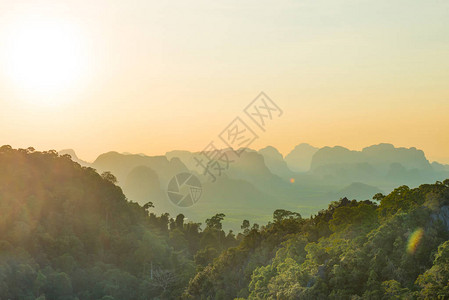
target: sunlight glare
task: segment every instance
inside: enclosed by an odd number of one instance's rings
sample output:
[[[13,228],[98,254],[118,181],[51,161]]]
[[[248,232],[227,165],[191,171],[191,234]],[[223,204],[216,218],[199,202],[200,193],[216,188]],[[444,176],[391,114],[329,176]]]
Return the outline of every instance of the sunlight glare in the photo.
[[[81,36],[77,28],[70,24],[60,22],[34,21],[22,24],[13,30],[9,37],[7,45],[7,72],[14,85],[20,92],[36,96],[54,96],[59,93],[66,91],[75,86],[77,82],[83,74],[83,69],[86,64],[84,51]],[[42,99],[49,99],[49,97],[42,97]]]

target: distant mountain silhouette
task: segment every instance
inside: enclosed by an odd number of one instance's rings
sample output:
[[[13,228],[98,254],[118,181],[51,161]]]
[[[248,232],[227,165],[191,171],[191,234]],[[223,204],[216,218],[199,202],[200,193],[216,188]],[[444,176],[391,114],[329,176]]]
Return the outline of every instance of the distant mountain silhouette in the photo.
[[[313,155],[320,149],[315,147],[314,147],[306,143],[301,143],[294,148],[290,153],[286,155],[285,160],[288,166],[292,171],[299,172],[304,172],[309,171]]]
[[[294,173],[289,168],[281,153],[275,148],[271,146],[268,146],[258,151],[264,158],[265,164],[272,173],[277,175],[283,178],[290,178]]]
[[[150,202],[156,203],[160,208],[167,208],[167,201],[160,201],[166,197],[165,192],[162,188],[160,180],[158,175],[155,171],[150,168],[146,166],[137,166],[129,173],[122,187],[125,194],[128,198],[133,200],[139,203],[144,204]]]
[[[409,185],[413,186],[417,185],[421,182],[430,182],[441,179],[447,171],[443,166],[434,169],[425,156],[423,151],[413,148],[397,148],[390,144],[380,144],[364,148],[362,151],[355,151],[339,146],[322,148],[316,152],[312,159],[311,169],[310,173],[317,177],[330,183],[339,185],[348,184],[354,182],[361,182],[379,187],[387,191],[398,185]]]
[[[342,197],[362,199],[367,199],[379,192],[389,193],[394,187],[401,185],[416,186],[424,182],[433,182],[449,177],[449,166],[434,162],[430,164],[422,151],[415,148],[397,148],[389,144],[380,144],[367,147],[360,151],[355,151],[342,147],[326,147],[319,149],[307,144],[299,144],[284,158],[275,147],[269,146],[257,151],[246,149],[239,157],[230,149],[222,149],[232,161],[214,183],[205,175],[194,159],[201,153],[179,150],[171,151],[162,156],[151,156],[110,152],[102,154],[91,164],[84,162],[78,158],[73,150],[64,150],[66,154],[70,154],[75,161],[93,168],[100,172],[109,171],[117,177],[118,181],[128,199],[144,204],[150,201],[154,203],[156,213],[169,212],[172,216],[182,212],[187,218],[204,219],[219,211],[228,215],[225,222],[230,228],[238,229],[240,225],[233,222],[241,217],[254,217],[253,221],[265,222],[270,219],[272,210],[280,208],[296,210],[305,215],[313,214],[333,200],[337,200]],[[167,186],[171,178],[182,172],[190,172],[199,178],[203,187],[203,193],[200,200],[192,207],[180,208],[171,203],[167,195]]]
[[[111,171],[117,178],[122,183],[126,181],[128,175],[135,167],[142,166],[146,166],[157,172],[157,173],[163,184],[168,182],[172,177],[179,173],[187,170],[187,167],[178,159],[170,161],[164,156],[146,156],[138,154],[122,154],[115,152],[109,152],[99,156],[92,164],[92,167],[102,172],[105,171]]]
[[[449,165],[442,164],[437,162],[432,162],[431,165],[434,170],[438,171],[449,172]]]
[[[340,164],[345,163],[353,164],[360,163],[369,163],[376,166],[376,168],[386,170],[393,163],[398,163],[409,169],[420,169],[424,170],[432,168],[429,162],[425,157],[424,152],[413,147],[411,148],[396,148],[390,144],[379,144],[364,148],[362,151],[354,151],[340,146],[332,147],[325,147],[318,150],[314,155],[312,159],[311,168],[312,170],[324,165]]]
[[[230,217],[224,223],[235,230],[239,229],[239,224],[232,222],[241,222],[241,218],[250,217],[255,221],[266,222],[272,217],[270,212],[278,208],[290,208],[294,206],[286,201],[294,194],[291,190],[287,181],[272,173],[265,165],[263,156],[252,150],[243,153],[241,158],[237,159],[231,150],[225,150],[234,161],[229,170],[227,170],[213,182],[207,177],[202,175],[201,170],[196,165],[193,159],[194,153],[186,151],[171,151],[165,156],[149,156],[111,152],[100,155],[91,166],[100,172],[109,171],[114,174],[128,199],[144,204],[150,201],[155,205],[154,211],[160,213],[167,212],[173,215],[183,213],[187,218],[196,219],[205,219],[219,211]],[[171,178],[182,172],[191,172],[199,178],[203,186],[203,193],[200,200],[192,207],[180,208],[171,203],[167,195],[167,186]]]
[[[83,166],[88,166],[92,165],[90,163],[80,159],[78,157],[73,149],[64,149],[59,151],[58,150],[58,154],[63,155],[67,154],[71,156],[72,160],[78,163]]]

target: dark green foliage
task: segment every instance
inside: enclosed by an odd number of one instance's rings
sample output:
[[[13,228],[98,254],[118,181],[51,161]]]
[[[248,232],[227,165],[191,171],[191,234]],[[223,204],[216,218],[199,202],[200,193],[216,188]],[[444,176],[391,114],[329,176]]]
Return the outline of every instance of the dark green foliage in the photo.
[[[441,209],[449,205],[449,180],[431,185],[427,184],[414,189],[403,186],[386,196],[376,194],[375,199],[381,202],[379,206],[371,201],[351,201],[345,198],[330,204],[329,208],[308,219],[301,219],[299,215],[285,210],[277,210],[274,214],[274,221],[260,230],[248,231],[249,223],[243,222],[242,229],[247,231],[239,247],[229,249],[214,260],[213,264],[201,270],[191,281],[184,295],[185,299],[304,299],[435,299],[448,299],[449,259],[448,229],[442,219]],[[408,241],[417,230],[423,234],[411,247]]]
[[[417,280],[417,284],[422,288],[418,295],[422,298],[431,299],[449,299],[449,241],[447,241],[439,246],[435,259],[431,268],[427,270],[424,274],[419,276]]]
[[[217,214],[211,218],[206,220],[206,222],[207,228],[212,229],[220,230],[222,229],[222,225],[221,221],[224,219],[225,215],[221,213],[219,214]]]
[[[115,176],[107,171],[100,176],[94,169],[82,167],[67,156],[58,156],[55,151],[35,152],[33,148],[15,150],[5,145],[0,150],[0,299],[61,299],[65,300],[88,299],[115,300],[130,299],[319,299],[449,299],[449,180],[412,189],[406,186],[401,186],[388,195],[376,194],[373,198],[377,202],[342,199],[331,203],[329,207],[308,219],[303,219],[299,213],[278,209],[273,214],[273,221],[262,227],[244,220],[237,238],[232,231],[225,233],[221,227],[225,214],[218,213],[205,221],[206,226],[202,232],[200,223],[188,222],[182,214],[172,218],[167,214],[157,215],[152,212],[154,206],[151,201],[143,206],[127,200],[116,182]]]
[[[117,185],[115,176],[108,171],[100,175],[93,169],[82,167],[67,156],[58,156],[55,151],[35,152],[32,148],[15,150],[8,146],[2,146],[0,150],[0,299],[121,299],[173,299],[178,298],[197,268],[194,262],[195,255],[200,248],[199,242],[208,238],[221,241],[198,253],[199,258],[204,251],[215,252],[214,257],[223,250],[237,243],[233,234],[226,236],[219,225],[224,216],[219,214],[212,218],[213,228],[206,233],[201,232],[199,223],[185,223],[183,214],[172,220],[168,214],[157,216],[150,212],[153,206],[151,202],[143,207],[127,200]],[[202,267],[212,259],[203,259],[197,266]]]

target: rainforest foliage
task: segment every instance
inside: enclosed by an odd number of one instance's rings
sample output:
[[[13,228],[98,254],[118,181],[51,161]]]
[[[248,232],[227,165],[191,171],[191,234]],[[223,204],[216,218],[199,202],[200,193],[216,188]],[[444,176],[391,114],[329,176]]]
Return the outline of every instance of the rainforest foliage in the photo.
[[[423,185],[412,189],[402,185],[388,195],[375,194],[372,201],[357,201],[344,198],[330,204],[328,208],[309,218],[303,218],[299,213],[278,209],[273,214],[273,220],[264,226],[242,220],[241,233],[225,232],[222,227],[225,214],[217,213],[202,224],[186,220],[182,214],[172,217],[167,214],[154,215],[151,201],[143,206],[128,200],[116,183],[114,175],[107,172],[100,175],[92,168],[81,167],[66,155],[60,156],[54,151],[38,152],[31,148],[16,150],[4,145],[0,150],[0,299],[100,299],[104,300],[141,299],[401,299],[449,299],[449,180]]]

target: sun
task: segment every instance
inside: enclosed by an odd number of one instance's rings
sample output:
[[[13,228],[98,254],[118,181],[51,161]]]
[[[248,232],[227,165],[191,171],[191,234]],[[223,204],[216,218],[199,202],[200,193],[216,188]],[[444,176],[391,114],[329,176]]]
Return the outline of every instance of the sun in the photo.
[[[18,90],[29,95],[42,96],[54,96],[75,86],[78,81],[82,77],[85,66],[85,53],[80,33],[75,26],[61,22],[42,20],[35,20],[21,24],[12,30],[9,35],[7,42],[5,46],[7,51],[6,58],[6,69],[8,76]]]

